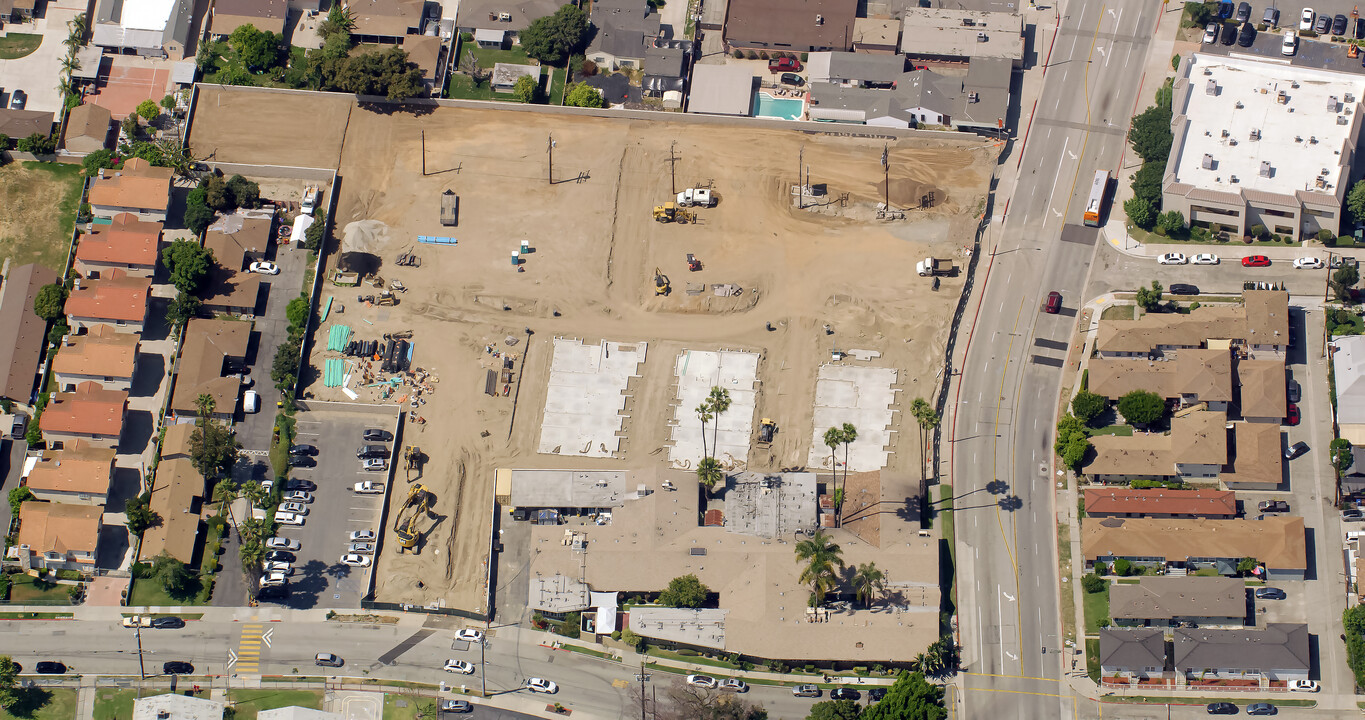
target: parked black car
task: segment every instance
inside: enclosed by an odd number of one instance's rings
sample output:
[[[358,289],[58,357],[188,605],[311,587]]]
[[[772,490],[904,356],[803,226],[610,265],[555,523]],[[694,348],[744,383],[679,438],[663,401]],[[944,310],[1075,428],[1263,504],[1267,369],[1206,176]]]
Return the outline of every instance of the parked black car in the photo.
[[[316,462],[312,456],[305,454],[290,454],[288,463],[292,467],[312,467],[316,466]]]
[[[1301,441],[1289,447],[1284,454],[1284,458],[1287,460],[1292,460],[1309,451],[1309,446],[1305,443]]]
[[[318,455],[318,448],[309,444],[297,444],[291,446],[289,451],[292,456],[292,454],[303,455]]]
[[[265,558],[266,562],[281,562],[292,563],[296,562],[296,556],[292,553],[288,551],[278,550],[273,550],[266,553]]]
[[[804,85],[805,81],[803,77],[794,73],[782,73],[780,77],[780,82],[784,85],[788,85],[796,87],[800,87]]]
[[[178,675],[191,674],[195,671],[193,665],[187,662],[181,661],[168,661],[163,664],[163,673],[169,675]]]
[[[1255,590],[1254,595],[1257,599],[1267,599],[1282,600],[1287,598],[1287,594],[1281,589],[1273,587],[1260,587]]]
[[[391,434],[384,430],[371,428],[363,431],[363,440],[370,442],[384,442],[388,441],[392,438]]]
[[[314,491],[318,488],[315,483],[311,481],[300,479],[289,479],[285,485],[285,490],[295,490]]]
[[[1237,706],[1232,703],[1224,702],[1215,702],[1207,705],[1206,712],[1210,715],[1234,715],[1239,714],[1239,710]]]
[[[1235,20],[1240,23],[1244,23],[1249,21],[1252,10],[1252,5],[1248,2],[1241,2],[1238,6],[1236,11]]]
[[[830,692],[830,698],[834,700],[851,700],[856,701],[860,699],[861,695],[857,690],[850,688],[836,688]]]
[[[151,623],[151,627],[159,629],[176,629],[185,627],[185,621],[179,617],[169,616],[154,618]]]
[[[1346,34],[1347,24],[1347,19],[1345,15],[1341,14],[1334,15],[1332,26],[1332,35],[1337,36],[1341,36]]]
[[[45,661],[36,663],[35,671],[40,674],[66,674],[67,668],[62,662],[52,661]]]
[[[1280,500],[1272,500],[1268,501],[1262,501],[1258,503],[1258,511],[1263,512],[1271,512],[1275,513],[1284,512],[1289,512],[1290,508],[1287,502]]]
[[[380,445],[365,445],[358,448],[356,456],[361,459],[370,458],[384,458],[389,456],[389,450],[386,446]]]
[[[1222,35],[1220,39],[1221,44],[1227,46],[1233,45],[1236,40],[1238,32],[1238,25],[1231,23],[1224,23],[1222,27]]]
[[[1177,295],[1198,295],[1200,292],[1198,287],[1192,284],[1184,283],[1173,283],[1169,288],[1169,293]]]
[[[1275,706],[1268,703],[1261,702],[1248,705],[1246,711],[1246,715],[1268,716],[1277,714],[1277,710]]]
[[[1254,41],[1256,33],[1254,26],[1251,23],[1247,22],[1241,26],[1237,41],[1238,45],[1245,48],[1251,47]]]

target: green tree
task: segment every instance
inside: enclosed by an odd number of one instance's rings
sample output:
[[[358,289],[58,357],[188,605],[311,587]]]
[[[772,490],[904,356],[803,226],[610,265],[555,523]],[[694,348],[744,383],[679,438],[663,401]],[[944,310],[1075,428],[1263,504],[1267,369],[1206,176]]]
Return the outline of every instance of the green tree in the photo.
[[[160,107],[166,112],[172,112],[175,108],[177,104],[176,96],[173,94],[166,94],[159,102]]]
[[[53,321],[64,316],[64,304],[67,297],[66,288],[60,283],[53,283],[41,287],[35,297],[33,310],[37,316],[47,321]]]
[[[1119,398],[1117,405],[1118,410],[1128,423],[1144,427],[1158,421],[1165,415],[1166,408],[1164,398],[1153,392],[1142,390],[1133,390]]]
[[[31,491],[27,486],[20,486],[12,488],[8,494],[8,500],[10,507],[12,517],[16,518],[19,516],[21,507],[23,503],[34,499],[35,497]]]
[[[519,34],[518,39],[527,55],[549,65],[559,65],[570,55],[581,47],[586,37],[589,27],[586,13],[575,5],[563,5],[553,15],[534,19],[527,28]]]
[[[190,438],[190,459],[196,470],[202,475],[206,482],[212,482],[227,475],[238,460],[241,447],[230,426],[211,419],[215,409],[215,402],[212,397],[206,394],[200,394],[196,400],[198,416]]]
[[[841,514],[838,509],[838,501],[842,498],[839,489],[839,469],[836,458],[836,450],[843,442],[843,432],[841,427],[830,427],[825,431],[823,438],[824,444],[831,450],[831,466],[833,493],[836,499],[836,525],[841,518]]]
[[[135,113],[149,123],[156,120],[161,114],[161,109],[157,102],[150,99],[147,99],[138,104]]]
[[[1069,413],[1058,421],[1054,450],[1062,459],[1063,463],[1074,471],[1079,471],[1079,468],[1091,446],[1088,433],[1083,422],[1075,416]]]
[[[308,320],[310,306],[307,296],[300,294],[299,296],[292,299],[287,303],[286,310],[286,316],[289,327],[304,329]]]
[[[304,232],[304,248],[310,250],[319,250],[322,246],[324,240],[327,236],[326,228],[327,226],[327,218],[323,215],[319,214]]]
[[[14,706],[20,698],[21,690],[18,685],[18,667],[8,655],[0,656],[0,709],[8,709]]]
[[[876,567],[875,562],[867,562],[856,567],[852,580],[852,585],[858,602],[866,606],[876,598],[877,593],[884,591],[886,584],[886,576],[883,570]]]
[[[121,163],[116,157],[113,151],[108,149],[102,149],[87,155],[82,161],[83,167],[87,176],[96,176],[101,168],[117,168]]]
[[[701,424],[701,437],[703,448],[703,459],[710,457],[710,453],[707,448],[706,426],[714,417],[709,398],[704,400],[696,407],[694,411]]]
[[[213,485],[212,500],[220,506],[220,513],[225,511],[240,542],[240,531],[231,506],[234,501],[240,496],[239,486],[230,478],[224,478]]]
[[[1172,144],[1172,135],[1170,127],[1172,120],[1172,113],[1169,107],[1164,107],[1159,104],[1148,108],[1133,118],[1128,135],[1128,141],[1145,163],[1159,163],[1164,166]]]
[[[142,536],[146,529],[154,526],[160,522],[161,518],[156,512],[150,509],[150,492],[148,491],[138,496],[130,498],[125,502],[125,513],[127,527],[132,534],[138,537]]]
[[[202,182],[200,186],[204,191],[204,199],[208,206],[218,211],[230,211],[235,208],[233,195],[225,179],[217,175],[211,175]]]
[[[927,472],[928,462],[931,455],[931,442],[933,430],[940,422],[939,416],[931,404],[918,396],[911,404],[911,414],[915,418],[919,435],[920,484],[919,493],[922,502],[926,501],[927,489]]]
[[[1148,312],[1154,312],[1158,310],[1159,306],[1162,301],[1164,288],[1160,282],[1152,280],[1150,288],[1137,288],[1135,300],[1139,307]]]
[[[1132,570],[1132,565],[1130,561],[1124,558],[1116,558],[1112,565],[1112,570],[1114,574],[1123,577],[1128,576]]]
[[[292,387],[297,379],[297,373],[300,360],[300,345],[293,342],[284,342],[278,346],[272,362],[271,377],[282,391],[286,390]]]
[[[636,650],[637,652],[642,651],[647,639],[637,634],[627,627],[626,629],[622,630],[620,639],[623,643]]]
[[[1343,619],[1348,655],[1348,664],[1354,672],[1357,685],[1365,685],[1365,604],[1357,604],[1349,607],[1343,612]]]
[[[1332,273],[1331,284],[1337,300],[1349,301],[1351,297],[1351,289],[1359,280],[1358,270],[1352,265],[1343,265]]]
[[[1083,576],[1082,581],[1083,588],[1087,594],[1095,594],[1104,591],[1108,586],[1108,581],[1101,577],[1095,573],[1090,573]]]
[[[840,546],[832,541],[823,531],[817,530],[815,534],[795,545],[795,554],[798,561],[807,563],[797,580],[801,583],[810,585],[817,605],[823,602],[824,595],[836,585],[836,570],[845,567]]]
[[[540,101],[540,88],[539,76],[523,75],[515,83],[512,91],[513,99],[519,102],[526,103],[535,103]]]
[[[860,720],[943,720],[948,716],[943,704],[943,688],[926,681],[924,675],[918,672],[912,673],[902,672],[896,682],[889,688],[885,697],[881,700],[864,708]],[[939,662],[941,658],[932,659],[928,664],[933,665]]]
[[[1125,213],[1133,225],[1143,229],[1149,229],[1153,227],[1158,216],[1158,212],[1151,202],[1145,198],[1134,196],[1125,201],[1123,206]]]
[[[198,292],[215,260],[211,251],[190,240],[178,239],[162,250],[161,258],[163,265],[169,270],[169,280],[180,292],[193,295]]]
[[[175,298],[167,305],[166,319],[173,327],[180,328],[197,315],[202,305],[201,300],[196,296],[180,291]]]
[[[731,400],[728,390],[713,385],[708,395],[707,402],[715,419],[712,432],[711,455],[715,455],[717,451],[717,444],[719,421],[720,417],[728,410],[731,404]]]
[[[1346,205],[1347,209],[1356,222],[1360,222],[1365,221],[1365,180],[1359,180],[1351,188],[1346,198]]]
[[[697,468],[698,481],[709,491],[722,481],[724,477],[724,473],[719,461],[712,457],[706,456],[699,461]]]
[[[50,400],[51,392],[45,392],[40,394],[38,402],[34,413],[30,418],[28,422],[25,435],[25,439],[28,445],[34,447],[41,446],[44,442],[41,429],[41,417],[47,404]]]
[[[257,29],[254,25],[246,24],[240,26],[232,32],[228,41],[248,70],[268,70],[278,66],[282,38],[274,33]]]
[[[1330,446],[1331,460],[1333,465],[1339,474],[1344,473],[1352,467],[1354,461],[1353,448],[1352,444],[1349,440],[1342,438],[1338,438],[1331,441]]]
[[[134,113],[125,117],[120,123],[120,128],[123,135],[129,143],[136,141],[141,134],[141,126],[137,115]]]
[[[819,702],[812,705],[806,720],[859,720],[862,709],[858,703],[852,700],[842,699]]]
[[[1212,10],[1209,5],[1203,2],[1185,2],[1185,11],[1189,18],[1187,26],[1197,28],[1204,27],[1211,19]]]
[[[38,155],[44,155],[51,154],[55,151],[56,141],[49,136],[39,133],[34,133],[25,138],[21,138],[17,144],[17,149],[22,152],[29,152]]]
[[[1107,409],[1109,401],[1103,396],[1083,389],[1073,397],[1071,404],[1072,414],[1087,425]]]
[[[182,218],[182,224],[196,235],[201,235],[212,222],[216,215],[215,211],[207,205],[207,191],[202,185],[188,193]]]
[[[571,106],[593,108],[605,108],[605,101],[600,91],[585,83],[573,83],[568,89],[564,98],[564,105]]]
[[[259,185],[247,179],[238,173],[226,181],[226,186],[233,199],[233,204],[237,207],[254,208],[259,206]]]
[[[693,573],[672,579],[666,589],[660,593],[657,604],[669,607],[694,608],[700,608],[706,601],[709,590]]]
[[[1185,232],[1185,223],[1183,214],[1175,210],[1163,212],[1157,218],[1156,225],[1158,231],[1170,237],[1179,237]]]
[[[328,13],[327,17],[318,25],[316,30],[317,34],[325,40],[331,39],[334,35],[345,34],[348,38],[355,25],[354,14],[348,11],[345,6],[339,3],[334,3]]]
[[[196,575],[181,561],[164,552],[154,559],[152,567],[154,573],[160,580],[164,590],[173,598],[183,600],[194,597],[200,589],[200,584]]]
[[[1255,558],[1249,557],[1243,557],[1239,561],[1236,569],[1238,573],[1245,575],[1251,573],[1256,569],[1258,562]]]

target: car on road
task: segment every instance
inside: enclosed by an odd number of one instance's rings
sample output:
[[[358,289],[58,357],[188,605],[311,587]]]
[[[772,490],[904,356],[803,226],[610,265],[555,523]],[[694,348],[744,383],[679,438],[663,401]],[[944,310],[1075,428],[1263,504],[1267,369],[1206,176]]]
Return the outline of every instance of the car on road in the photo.
[[[392,439],[392,435],[386,430],[374,428],[366,428],[362,434],[363,440],[370,442],[385,442]]]
[[[1331,33],[1334,36],[1342,36],[1346,34],[1348,22],[1346,16],[1342,14],[1338,14],[1333,17]]]
[[[820,697],[822,693],[821,689],[812,684],[805,684],[792,687],[793,695],[797,697]]]
[[[887,689],[883,687],[875,687],[868,690],[868,696],[870,701],[873,702],[879,701],[884,698],[887,693]]]
[[[362,463],[362,466],[365,471],[380,472],[387,470],[387,460],[384,458],[365,458]]]
[[[455,639],[468,642],[481,642],[484,638],[484,633],[480,630],[472,628],[461,628],[456,634]]]
[[[364,481],[355,483],[353,490],[359,494],[382,494],[384,490],[383,483],[376,483],[372,481]]]
[[[35,664],[35,672],[39,674],[65,674],[68,668],[62,662],[56,661],[42,661]]]
[[[348,547],[348,553],[365,554],[373,554],[375,551],[375,546],[373,543],[359,542],[353,542]]]
[[[185,627],[185,621],[179,617],[169,616],[164,616],[152,620],[149,627],[160,629],[176,629]]]
[[[375,531],[367,529],[365,530],[360,530],[349,532],[349,541],[354,542],[371,542],[376,540],[377,538]]]
[[[774,74],[784,72],[799,72],[802,68],[800,61],[795,58],[789,57],[782,57],[771,59],[768,66],[770,73]]]
[[[1271,265],[1271,261],[1268,257],[1261,255],[1250,255],[1242,258],[1241,263],[1243,267],[1267,267]]]
[[[285,496],[285,501],[308,504],[313,502],[314,498],[312,494],[306,491],[298,490],[294,491],[289,491]]]
[[[782,73],[779,78],[780,84],[796,87],[800,87],[804,85],[805,81],[803,77],[794,73]]]
[[[1280,14],[1280,10],[1272,6],[1271,7],[1267,7],[1263,15],[1263,23],[1271,27],[1277,27]]]
[[[1247,48],[1251,47],[1254,42],[1256,31],[1255,27],[1250,22],[1244,22],[1240,27],[1238,32],[1237,43],[1240,47]]]
[[[275,536],[270,538],[266,542],[266,547],[270,549],[296,551],[300,550],[300,543],[294,539]]]
[[[1192,284],[1184,283],[1174,283],[1168,288],[1172,295],[1198,295],[1199,291],[1198,287]]]
[[[860,699],[861,695],[858,690],[850,688],[836,688],[831,691],[830,696],[832,700],[849,700],[856,701]]]
[[[1204,44],[1212,44],[1217,42],[1220,29],[1220,23],[1212,22],[1206,26],[1203,41]]]
[[[1365,521],[1365,512],[1357,508],[1349,508],[1341,511],[1341,517],[1343,522],[1358,522]]]
[[[1158,263],[1162,265],[1183,265],[1187,263],[1187,259],[1184,254],[1176,252],[1162,254],[1158,258]]]
[[[330,667],[343,667],[344,661],[341,657],[331,653],[317,653],[315,657],[315,665]]]
[[[294,553],[281,550],[270,550],[265,555],[266,562],[273,562],[294,563],[297,559]]]
[[[1251,3],[1243,1],[1238,4],[1235,16],[1236,22],[1243,23],[1248,22],[1250,18],[1252,10]]]
[[[1320,269],[1324,266],[1321,259],[1314,257],[1302,257],[1294,260],[1293,265],[1295,269]]]
[[[1312,8],[1304,7],[1301,13],[1301,18],[1299,26],[1299,31],[1309,31],[1313,29],[1315,17],[1315,12]]]
[[[1297,426],[1301,420],[1300,411],[1297,405],[1293,403],[1289,403],[1287,409],[1286,424],[1292,426]]]
[[[301,526],[305,524],[305,519],[303,515],[287,512],[277,512],[275,516],[275,520],[279,525],[294,526]]]
[[[1211,253],[1201,253],[1193,255],[1189,259],[1190,263],[1196,265],[1217,265],[1221,262],[1219,256]]]
[[[1239,714],[1240,710],[1235,704],[1227,702],[1215,702],[1207,705],[1206,710],[1207,714],[1212,715],[1234,715]]]
[[[743,693],[748,691],[748,686],[744,681],[738,678],[723,678],[719,684],[719,689],[739,693]]]
[[[280,273],[279,267],[272,263],[265,261],[258,261],[250,263],[249,271],[253,273],[272,275],[276,275]]]
[[[1277,709],[1274,705],[1267,703],[1261,702],[1248,705],[1246,709],[1246,714],[1254,716],[1268,716],[1277,714]]]
[[[717,684],[717,680],[713,677],[704,675],[693,674],[686,676],[685,682],[689,685],[709,689],[715,688]]]
[[[1289,504],[1285,501],[1279,500],[1269,500],[1258,502],[1257,507],[1258,511],[1264,513],[1278,513],[1289,512],[1290,508]]]
[[[446,699],[441,701],[440,710],[444,712],[457,713],[469,713],[473,711],[473,705],[468,701],[460,699]]]
[[[1299,441],[1290,446],[1284,453],[1284,458],[1287,460],[1292,460],[1308,452],[1309,447],[1305,442]]]
[[[448,659],[444,666],[445,671],[463,674],[472,674],[475,670],[475,666],[471,663],[466,661],[455,659]]]
[[[1062,296],[1058,291],[1053,291],[1048,294],[1044,308],[1044,311],[1049,314],[1058,314],[1062,306]]]
[[[1273,587],[1258,587],[1254,592],[1255,599],[1264,599],[1281,600],[1286,599],[1287,595],[1283,590]]]
[[[1297,692],[1317,692],[1321,689],[1317,682],[1309,680],[1294,680],[1289,683],[1289,690]]]
[[[316,461],[312,456],[303,454],[290,454],[288,460],[289,467],[316,467]]]
[[[307,455],[318,455],[318,450],[316,446],[309,444],[295,444],[290,446],[289,450],[290,454]]]
[[[525,686],[529,691],[551,694],[558,693],[558,685],[552,681],[542,678],[532,677],[525,680]]]
[[[168,661],[163,664],[163,673],[169,675],[180,675],[191,674],[195,671],[192,663],[181,661]]]
[[[1281,55],[1291,57],[1296,54],[1298,43],[1298,37],[1294,31],[1290,30],[1284,32],[1281,50]]]
[[[312,481],[300,479],[289,479],[284,486],[286,490],[297,490],[314,491],[317,489],[317,485]]]
[[[283,502],[278,508],[279,511],[296,514],[302,516],[306,516],[309,511],[307,505],[301,502]]]
[[[354,553],[347,553],[341,557],[340,562],[345,565],[353,567],[368,567],[371,563],[371,557]]]

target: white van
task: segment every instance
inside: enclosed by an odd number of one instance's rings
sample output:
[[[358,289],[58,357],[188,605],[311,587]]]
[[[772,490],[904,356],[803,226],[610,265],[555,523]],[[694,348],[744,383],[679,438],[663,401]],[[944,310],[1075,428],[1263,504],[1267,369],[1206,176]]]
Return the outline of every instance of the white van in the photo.
[[[260,403],[259,394],[254,390],[246,390],[243,396],[243,409],[245,413],[252,414],[257,413],[260,408]]]

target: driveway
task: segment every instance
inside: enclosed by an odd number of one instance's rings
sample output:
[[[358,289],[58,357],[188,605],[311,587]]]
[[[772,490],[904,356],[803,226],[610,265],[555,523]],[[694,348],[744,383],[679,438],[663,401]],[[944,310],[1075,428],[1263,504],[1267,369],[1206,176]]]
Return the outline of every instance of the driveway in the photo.
[[[66,53],[66,47],[63,43],[68,34],[67,23],[81,11],[48,5],[43,17],[25,23],[5,24],[5,33],[43,34],[42,44],[31,54],[19,59],[0,61],[0,87],[4,90],[0,97],[8,108],[12,91],[19,88],[27,94],[25,109],[58,113],[61,109],[61,97],[56,87],[62,60]]]
[[[268,452],[272,438],[276,409],[282,397],[270,377],[270,371],[277,346],[287,339],[287,320],[285,310],[288,302],[300,294],[308,256],[308,252],[292,250],[292,245],[282,248],[273,244],[275,257],[266,258],[280,267],[280,274],[262,277],[268,292],[264,311],[256,317],[254,330],[256,335],[254,354],[248,357],[249,375],[254,382],[253,388],[260,394],[260,413],[245,415],[236,427],[237,435],[246,451]]]

